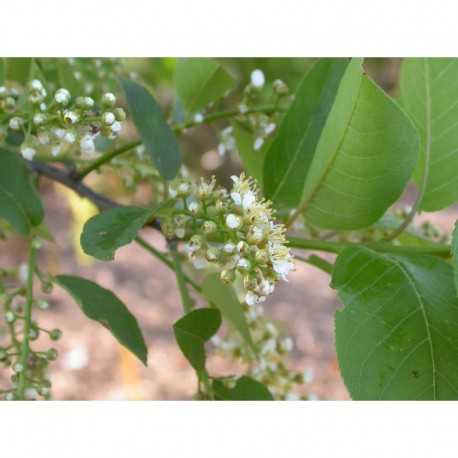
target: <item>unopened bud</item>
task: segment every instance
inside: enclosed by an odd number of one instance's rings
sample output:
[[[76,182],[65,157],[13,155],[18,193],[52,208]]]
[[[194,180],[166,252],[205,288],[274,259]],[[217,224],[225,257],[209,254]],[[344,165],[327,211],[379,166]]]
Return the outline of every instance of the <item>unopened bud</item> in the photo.
[[[235,281],[236,277],[236,274],[235,269],[229,269],[227,270],[223,270],[221,273],[220,277],[223,283],[227,284],[231,284]]]
[[[217,230],[217,224],[212,221],[205,221],[202,226],[202,232],[207,235],[215,233]]]
[[[102,100],[102,106],[105,108],[109,108],[113,107],[116,103],[116,97],[111,93],[107,93],[103,95]]]

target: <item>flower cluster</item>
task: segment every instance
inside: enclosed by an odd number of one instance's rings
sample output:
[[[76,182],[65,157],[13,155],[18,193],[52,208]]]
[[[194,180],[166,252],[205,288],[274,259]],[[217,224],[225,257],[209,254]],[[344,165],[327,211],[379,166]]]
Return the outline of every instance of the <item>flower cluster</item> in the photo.
[[[176,237],[181,238],[192,235],[189,240],[187,250],[196,268],[204,268],[210,263],[222,270],[221,278],[224,283],[229,284],[235,281],[237,271],[243,278],[246,291],[245,302],[250,305],[264,301],[267,295],[273,292],[275,283],[280,279],[287,280],[286,275],[296,267],[284,236],[285,226],[273,223],[273,210],[269,201],[259,200],[257,186],[242,174],[240,177],[232,176],[233,186],[230,192],[223,188],[215,188],[215,178],[206,183],[202,178],[199,184],[193,186],[189,181],[182,180],[171,187],[170,194],[183,200],[183,208],[177,211],[173,217],[165,218],[162,222],[162,229],[165,235],[170,238]]]
[[[214,336],[212,342],[221,354],[237,361],[247,363],[249,368],[247,375],[264,384],[276,399],[287,400],[296,400],[301,398],[295,391],[297,385],[310,383],[313,377],[313,371],[297,372],[289,369],[285,361],[294,346],[293,338],[281,336],[277,327],[272,321],[265,318],[262,304],[251,307],[245,306],[244,311],[252,335],[259,350],[257,361],[253,361],[252,351],[234,328],[230,329],[224,337]],[[227,384],[235,383],[236,379],[226,379]],[[301,399],[310,399],[305,396]]]
[[[14,105],[8,112],[13,113],[8,122],[9,129],[25,136],[20,148],[23,158],[30,160],[36,155],[37,149],[48,150],[54,156],[77,145],[77,151],[93,155],[96,149],[94,141],[99,134],[110,139],[115,139],[121,129],[121,123],[125,118],[125,114],[122,108],[116,108],[116,97],[111,93],[105,93],[101,100],[101,109],[97,108],[95,102],[92,98],[85,96],[78,97],[72,101],[70,92],[64,88],[58,89],[50,100],[47,96],[47,92],[40,80],[32,80],[29,84],[27,90],[27,104],[19,109]],[[13,106],[8,100],[15,100],[11,93],[3,85],[0,89],[0,99],[5,107]],[[6,94],[3,98],[1,94]]]

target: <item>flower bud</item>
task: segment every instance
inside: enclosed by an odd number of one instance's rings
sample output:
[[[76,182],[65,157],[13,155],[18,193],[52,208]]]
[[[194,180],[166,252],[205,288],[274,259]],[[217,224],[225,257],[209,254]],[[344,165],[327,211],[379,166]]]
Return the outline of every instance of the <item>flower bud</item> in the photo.
[[[29,331],[29,340],[32,341],[37,340],[39,336],[39,329],[36,327],[31,327],[31,329]]]
[[[257,69],[251,73],[250,77],[252,86],[259,89],[263,87],[265,83],[265,78],[264,74],[261,70]]]
[[[116,103],[116,97],[111,93],[105,93],[102,98],[102,106],[105,108],[109,108],[113,107]]]
[[[35,149],[22,145],[20,150],[22,155],[24,159],[28,160],[32,160],[36,154],[36,153]]]
[[[35,238],[32,242],[32,247],[37,250],[41,249],[42,248],[42,244],[40,240],[36,239]]]
[[[14,117],[10,119],[9,124],[10,129],[11,129],[14,131],[19,131],[21,130],[24,123],[23,119],[19,117]]]
[[[189,218],[187,215],[181,214],[177,214],[179,215],[175,215],[173,219],[176,228],[185,228]]]
[[[236,277],[236,274],[235,269],[229,269],[227,270],[223,270],[221,273],[220,277],[223,283],[226,284],[231,284],[235,281]]]
[[[61,330],[57,328],[50,331],[49,335],[51,339],[51,340],[55,341],[59,340],[62,335],[62,331]]]
[[[51,282],[45,281],[41,283],[41,290],[44,294],[48,294],[52,292],[53,288],[53,284]]]
[[[197,234],[194,234],[190,239],[188,243],[188,251],[193,252],[200,250],[204,245],[205,241],[201,235]]]
[[[85,134],[80,140],[80,147],[82,152],[85,153],[89,154],[93,154],[95,151],[94,137],[89,134]]]
[[[0,100],[8,96],[9,94],[9,93],[8,89],[4,86],[0,86]]]
[[[218,228],[216,224],[212,221],[205,221],[202,226],[202,232],[207,235],[208,235],[212,234],[216,232]]]
[[[16,394],[12,392],[7,392],[5,396],[5,400],[9,401],[13,401],[17,399],[17,395]]]
[[[41,113],[38,113],[34,115],[33,119],[33,123],[37,126],[41,126],[45,124],[47,120],[47,116],[45,114]]]
[[[12,370],[17,373],[21,373],[24,369],[24,366],[20,363],[14,363],[12,366]]]
[[[265,265],[269,262],[270,258],[268,251],[265,249],[261,249],[256,252],[255,257],[256,262],[260,265]]]
[[[41,82],[39,80],[35,79],[30,82],[29,87],[30,91],[37,92],[41,92],[43,88],[43,86]]]
[[[101,121],[104,126],[112,126],[116,120],[114,113],[110,112],[106,112],[101,115]]]
[[[282,96],[286,95],[288,93],[289,89],[287,85],[281,80],[278,79],[273,82],[273,88],[277,95]]]
[[[219,200],[215,203],[215,209],[217,214],[223,214],[227,212],[228,206],[226,202]]]
[[[56,359],[58,355],[58,353],[56,349],[52,348],[46,352],[46,358],[48,361],[52,361]]]
[[[43,97],[41,93],[35,92],[31,92],[28,97],[29,102],[33,105],[38,105],[42,103],[43,101]]]
[[[69,125],[73,125],[77,123],[80,119],[80,114],[79,110],[75,110],[71,111],[68,111],[64,116],[64,121]]]
[[[94,106],[95,102],[94,101],[91,97],[78,97],[75,102],[76,107],[83,110],[91,110]]]
[[[6,350],[2,348],[0,348],[0,362],[3,362],[7,360],[8,358],[8,354]]]
[[[70,94],[68,90],[63,88],[57,90],[54,96],[54,102],[58,105],[62,107],[63,107],[67,106],[70,100]]]
[[[5,312],[5,321],[10,324],[14,323],[16,320],[16,314],[13,312],[9,310]]]
[[[187,180],[181,180],[175,187],[178,198],[179,197],[185,198],[189,196],[191,192],[192,186],[191,187],[191,182]]]
[[[3,101],[2,106],[4,110],[5,111],[9,113],[13,111],[15,111],[14,110],[16,106],[16,102],[14,98],[10,97],[6,97]]]
[[[251,225],[246,235],[247,239],[247,241],[251,244],[256,245],[260,243],[264,240],[267,235],[268,231],[266,228],[259,225]]]
[[[211,247],[209,248],[208,248],[205,254],[207,261],[212,262],[216,262],[220,259],[221,255],[221,250],[215,247]]]
[[[161,223],[161,230],[164,235],[168,238],[170,239],[174,237],[176,228],[174,222],[172,218],[164,218]]]
[[[237,263],[237,268],[240,272],[245,273],[250,272],[252,266],[251,265],[250,261],[244,258],[241,258]]]
[[[126,119],[126,115],[125,111],[121,108],[115,108],[113,111],[116,121],[122,122],[123,121]]]
[[[191,202],[188,207],[188,210],[191,215],[195,217],[200,216],[202,213],[202,207],[198,202],[194,201],[195,202]]]

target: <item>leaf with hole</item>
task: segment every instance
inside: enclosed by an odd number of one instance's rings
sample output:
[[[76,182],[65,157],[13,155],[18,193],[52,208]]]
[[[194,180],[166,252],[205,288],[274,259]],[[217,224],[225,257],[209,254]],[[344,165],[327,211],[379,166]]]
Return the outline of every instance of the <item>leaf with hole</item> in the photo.
[[[59,275],[54,277],[54,281],[71,295],[84,314],[89,318],[99,322],[108,329],[119,343],[128,349],[146,366],[147,362],[147,349],[136,319],[130,312],[122,301],[110,291],[89,280],[80,277],[67,275]]]
[[[183,106],[188,113],[195,112],[204,108],[214,101],[223,96],[234,84],[235,80],[226,70],[211,59],[207,58],[190,58],[180,61],[176,70],[173,81],[176,91]]]
[[[174,178],[180,169],[181,163],[181,156],[177,141],[174,134],[167,123],[161,108],[147,89],[143,86],[135,82],[126,79],[120,78],[120,83],[124,93],[131,118],[144,145],[147,154],[163,178],[170,180]]]
[[[458,202],[458,175],[456,171],[458,164],[458,58],[406,58],[403,63],[400,78],[400,100],[405,110],[412,120],[420,135],[422,151],[413,177],[416,185],[421,188],[424,174],[426,174],[426,184],[420,208],[426,211],[434,211],[442,209]]]
[[[337,290],[338,296],[344,307],[335,313],[335,330],[336,348],[341,374],[352,398],[356,400],[458,400],[458,369],[455,362],[458,358],[458,300],[453,279],[452,265],[438,258],[426,255],[412,254],[382,253],[360,246],[353,246],[342,251],[338,257],[333,269],[332,287]]]
[[[16,230],[21,236],[27,236],[32,228],[39,226],[43,219],[44,215],[43,207],[39,196],[35,188],[31,185],[29,170],[20,158],[16,154],[0,149],[0,218],[6,219]]]
[[[198,372],[205,368],[205,344],[218,330],[221,324],[221,315],[219,311],[215,309],[204,308],[192,311],[176,322],[173,326],[176,340],[181,350],[194,369]]]
[[[100,260],[107,261],[113,260],[117,249],[132,242],[142,228],[154,214],[157,208],[147,209],[131,206],[126,206],[117,208],[110,209],[94,216],[85,223],[80,239],[82,248],[85,253]]]
[[[418,134],[409,119],[396,103],[366,76],[362,74],[361,59],[353,59],[348,66],[340,84],[334,103],[321,134],[307,177],[301,205],[305,219],[309,224],[321,228],[343,230],[358,229],[370,226],[380,218],[391,204],[400,197],[412,174],[416,164],[419,146]]]

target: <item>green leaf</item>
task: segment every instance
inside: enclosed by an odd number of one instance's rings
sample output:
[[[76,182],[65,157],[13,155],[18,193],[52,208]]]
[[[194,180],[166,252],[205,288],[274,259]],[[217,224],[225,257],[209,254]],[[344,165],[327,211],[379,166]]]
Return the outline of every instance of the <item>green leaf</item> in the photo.
[[[204,345],[218,330],[221,324],[221,315],[219,311],[215,309],[202,308],[192,311],[176,322],[173,326],[176,340],[181,350],[194,369],[199,372],[205,368],[205,349]]]
[[[1,57],[0,58],[0,84],[3,85],[5,77],[5,58]]]
[[[83,251],[87,254],[103,261],[109,261],[114,259],[114,255],[117,249],[132,242],[146,222],[154,213],[156,209],[147,209],[131,206],[125,206],[108,210],[94,216],[87,221],[84,225],[80,240]]]
[[[257,180],[258,188],[263,189],[263,166],[265,158],[271,144],[269,140],[265,141],[260,150],[254,150],[253,146],[254,142],[253,133],[245,128],[242,124],[235,121],[232,122],[233,128],[233,134],[236,141],[237,147],[241,161],[248,174]]]
[[[264,167],[264,193],[268,199],[272,200],[275,206],[293,208],[298,206],[303,194],[306,177],[322,131],[332,106],[335,100],[338,88],[349,62],[348,60],[339,58],[333,59],[324,58],[318,61],[305,77],[296,91],[295,98],[282,123],[276,138],[267,154]]]
[[[99,322],[108,329],[119,343],[131,351],[146,367],[147,361],[147,349],[136,319],[129,311],[123,302],[115,295],[110,291],[89,280],[80,277],[67,275],[59,275],[53,278],[57,283],[71,295],[86,316],[91,319]]]
[[[454,277],[455,285],[458,292],[458,219],[455,223],[455,227],[453,232],[452,247],[452,261],[454,273]]]
[[[436,257],[414,254],[383,254],[361,246],[352,246],[341,252],[334,266],[331,286],[338,291],[338,297],[345,307],[335,315],[336,347],[341,374],[352,398],[360,400],[458,400],[458,301],[453,280],[452,265]]]
[[[421,210],[434,211],[448,207],[458,201],[458,176],[455,172],[458,166],[458,101],[458,58],[409,58],[404,61],[400,77],[401,102],[407,113],[411,118],[419,133],[422,145],[422,153],[413,177],[415,183],[420,187],[425,173],[427,174],[426,186],[421,203]]]
[[[23,236],[28,235],[31,229],[39,225],[42,221],[44,216],[44,212],[42,204],[38,194],[30,182],[30,173],[23,161],[15,154],[0,149],[0,218],[6,218],[19,234]]]
[[[128,108],[134,124],[147,152],[148,156],[164,179],[169,180],[174,178],[180,169],[181,163],[181,157],[176,138],[174,134],[168,125],[160,107],[146,88],[132,81],[126,79],[120,78],[120,82],[125,95]]]
[[[65,88],[69,91],[72,97],[82,96],[85,92],[82,85],[80,81],[77,80],[74,74],[72,67],[67,60],[68,59],[58,58],[56,63],[59,81],[60,85]]]
[[[32,66],[33,58],[6,58],[5,75],[5,79],[9,81],[16,81],[24,85],[28,83],[30,76]]]
[[[369,226],[379,219],[390,205],[399,198],[416,165],[419,143],[418,136],[414,127],[408,118],[395,102],[361,72],[361,59],[352,59],[343,77],[334,103],[322,132],[307,177],[301,207],[305,208],[304,215],[309,224],[322,228],[344,230],[363,228]]]
[[[212,386],[215,395],[222,400],[242,401],[247,400],[264,401],[273,400],[273,397],[269,390],[262,384],[251,378],[246,376],[242,376],[237,380],[234,388],[229,389],[224,386],[223,379],[214,379]]]
[[[216,306],[227,320],[232,323],[237,330],[248,345],[256,352],[256,348],[252,339],[243,309],[232,286],[223,284],[218,273],[214,273],[207,276],[204,281],[202,287],[202,293],[210,303]]]
[[[234,85],[235,79],[230,75],[220,66],[211,59],[207,58],[190,58],[180,62],[174,75],[174,85],[178,95],[186,111],[189,113],[195,112],[205,107],[211,102],[219,98]]]

